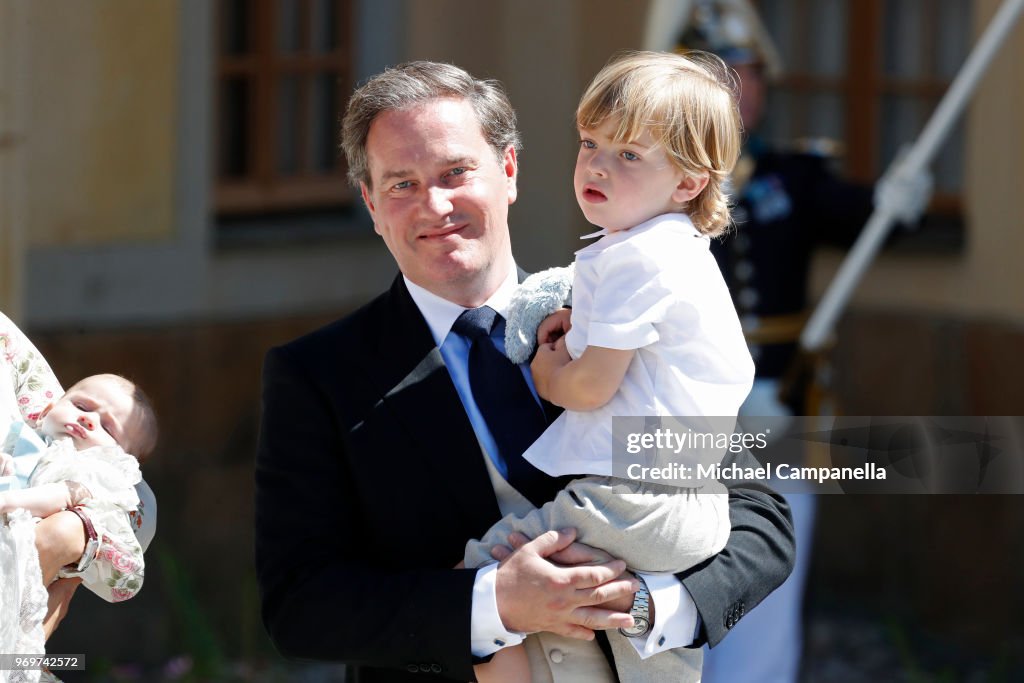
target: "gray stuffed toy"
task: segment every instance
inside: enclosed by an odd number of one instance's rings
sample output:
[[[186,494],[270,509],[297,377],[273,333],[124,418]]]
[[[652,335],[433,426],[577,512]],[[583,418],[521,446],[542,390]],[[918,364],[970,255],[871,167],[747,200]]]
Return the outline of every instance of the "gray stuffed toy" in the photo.
[[[545,318],[563,307],[571,305],[571,289],[575,265],[568,266],[551,268],[534,274],[525,279],[516,290],[512,298],[507,319],[505,335],[505,344],[506,354],[511,361],[518,364],[529,360],[536,348],[538,327]]]

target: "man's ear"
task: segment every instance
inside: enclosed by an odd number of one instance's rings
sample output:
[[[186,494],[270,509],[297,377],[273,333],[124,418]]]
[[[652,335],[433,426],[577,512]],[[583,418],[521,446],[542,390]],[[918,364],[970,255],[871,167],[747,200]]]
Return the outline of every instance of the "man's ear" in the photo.
[[[518,166],[517,155],[514,146],[510,145],[505,152],[502,161],[502,167],[505,173],[508,184],[508,202],[510,205],[516,201],[517,197],[517,186]]]
[[[375,213],[375,207],[371,198],[369,190],[365,182],[360,181],[360,191],[362,199],[374,223],[374,231],[379,233],[376,226]]]
[[[709,181],[709,174],[706,172],[696,175],[688,175],[683,178],[677,186],[672,195],[673,201],[681,204],[689,201],[698,195],[707,185]]]

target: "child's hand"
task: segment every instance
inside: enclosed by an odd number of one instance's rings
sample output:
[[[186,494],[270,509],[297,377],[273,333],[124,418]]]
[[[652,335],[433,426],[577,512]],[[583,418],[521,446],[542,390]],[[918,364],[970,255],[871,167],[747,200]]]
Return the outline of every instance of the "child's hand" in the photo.
[[[565,338],[564,335],[552,343],[546,343],[539,345],[537,352],[531,364],[531,371],[536,389],[540,397],[550,401],[550,393],[549,389],[551,380],[554,373],[571,362],[571,357],[566,349]]]
[[[538,327],[537,334],[538,347],[546,344],[554,342],[565,335],[571,328],[571,309],[563,308],[553,313],[544,319]]]

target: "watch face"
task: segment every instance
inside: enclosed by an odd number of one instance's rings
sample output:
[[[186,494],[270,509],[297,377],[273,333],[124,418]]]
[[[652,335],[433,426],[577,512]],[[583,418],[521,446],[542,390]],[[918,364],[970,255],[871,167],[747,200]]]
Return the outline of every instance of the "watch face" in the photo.
[[[646,634],[650,629],[650,623],[645,617],[639,617],[634,615],[634,626],[630,628],[624,628],[619,630],[628,637],[638,637]]]

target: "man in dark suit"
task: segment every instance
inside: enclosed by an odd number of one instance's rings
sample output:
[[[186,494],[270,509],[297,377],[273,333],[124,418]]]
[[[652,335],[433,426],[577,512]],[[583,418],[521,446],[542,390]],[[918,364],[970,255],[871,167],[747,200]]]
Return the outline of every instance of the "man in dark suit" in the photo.
[[[278,648],[288,657],[350,662],[359,681],[400,681],[431,677],[471,681],[474,665],[527,632],[550,632],[583,649],[542,653],[551,671],[533,672],[535,681],[615,680],[613,671],[589,641],[598,629],[630,626],[634,595],[649,591],[618,562],[573,542],[572,532],[552,532],[496,552],[502,563],[481,569],[455,569],[467,539],[481,536],[507,509],[524,501],[502,476],[508,463],[494,457],[498,434],[466,379],[467,354],[455,324],[465,310],[486,306],[501,313],[518,278],[509,240],[508,207],[516,198],[518,134],[512,109],[497,83],[476,80],[454,66],[416,61],[380,74],[354,93],[344,121],[343,141],[352,177],[401,272],[389,290],[348,317],[268,353],[264,370],[263,413],[256,468],[256,559],[265,625]],[[649,642],[637,637],[637,651],[714,643],[789,574],[794,550],[788,512],[782,499],[757,484],[737,484],[730,489],[731,539],[722,554],[650,592],[654,604]],[[600,674],[583,673],[587,645],[598,655]],[[497,339],[504,324],[498,317],[493,333]],[[549,496],[557,487],[546,479]]]

